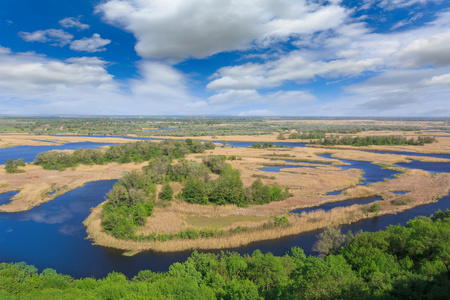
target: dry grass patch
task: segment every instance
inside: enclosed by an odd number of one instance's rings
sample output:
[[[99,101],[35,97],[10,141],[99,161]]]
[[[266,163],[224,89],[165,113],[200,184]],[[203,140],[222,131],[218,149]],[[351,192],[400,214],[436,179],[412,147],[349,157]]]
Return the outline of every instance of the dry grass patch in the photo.
[[[187,225],[199,228],[205,228],[203,227],[212,228],[229,229],[239,227],[237,226],[246,227],[254,227],[262,224],[269,221],[270,217],[251,216],[231,215],[232,216],[216,217],[187,216],[186,221]]]
[[[363,198],[372,196],[376,195],[376,190],[370,187],[364,186],[357,186],[357,187],[346,189],[343,193],[348,199],[359,198]]]
[[[11,202],[5,205],[0,206],[0,211],[7,212],[16,212],[28,210],[35,206],[39,205],[76,188],[83,186],[86,182],[102,180],[118,179],[122,176],[124,171],[130,171],[136,169],[140,169],[147,163],[139,164],[132,163],[128,164],[122,164],[113,163],[105,165],[98,165],[88,166],[82,165],[74,169],[68,169],[64,171],[47,170],[43,170],[41,166],[28,165],[24,168],[26,173],[8,174],[4,172],[0,172],[0,181],[4,183],[0,187],[0,193],[17,190],[21,191],[17,195],[13,197]],[[56,191],[56,193],[50,195],[48,194]]]

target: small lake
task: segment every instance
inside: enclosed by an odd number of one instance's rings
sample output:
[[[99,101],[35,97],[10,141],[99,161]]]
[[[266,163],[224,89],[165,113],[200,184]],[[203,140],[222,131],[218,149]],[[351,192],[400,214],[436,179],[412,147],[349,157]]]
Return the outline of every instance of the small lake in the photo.
[[[117,145],[113,143],[106,143],[84,142],[77,142],[75,143],[68,143],[60,145],[42,146],[19,146],[8,148],[0,148],[0,164],[5,164],[8,159],[16,160],[19,158],[23,158],[25,162],[33,162],[37,154],[53,150],[74,150],[78,148],[96,148],[104,146]]]

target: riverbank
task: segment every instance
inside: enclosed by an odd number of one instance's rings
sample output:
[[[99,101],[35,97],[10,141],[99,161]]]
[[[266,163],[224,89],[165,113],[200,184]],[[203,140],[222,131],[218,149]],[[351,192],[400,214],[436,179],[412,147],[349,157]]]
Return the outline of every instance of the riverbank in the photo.
[[[29,164],[21,168],[26,172],[22,173],[12,174],[7,174],[4,168],[0,167],[0,193],[4,193],[12,191],[19,191],[19,193],[12,198],[10,203],[0,206],[0,212],[6,212],[10,213],[30,210],[34,207],[46,202],[50,201],[57,197],[82,186],[88,182],[104,180],[117,179],[121,177],[124,171],[128,171],[140,169],[148,163],[142,163],[138,164],[132,163],[125,164],[112,163],[105,165],[81,165],[73,169],[68,169],[64,171],[46,170],[39,166]]]

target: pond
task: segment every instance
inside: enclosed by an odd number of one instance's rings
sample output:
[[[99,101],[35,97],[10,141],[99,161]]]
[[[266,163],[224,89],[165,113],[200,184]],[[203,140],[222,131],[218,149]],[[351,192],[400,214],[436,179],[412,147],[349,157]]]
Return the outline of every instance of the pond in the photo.
[[[8,148],[0,148],[0,164],[5,164],[8,159],[16,160],[19,158],[23,158],[25,162],[32,162],[35,158],[38,153],[54,150],[74,150],[78,148],[96,148],[104,146],[116,145],[113,143],[106,143],[84,142],[78,142],[74,143],[68,143],[60,145],[42,146],[20,146]]]

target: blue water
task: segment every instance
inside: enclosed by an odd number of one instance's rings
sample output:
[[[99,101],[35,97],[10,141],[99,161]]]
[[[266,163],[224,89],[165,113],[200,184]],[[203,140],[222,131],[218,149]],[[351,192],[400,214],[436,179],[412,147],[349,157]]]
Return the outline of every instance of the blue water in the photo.
[[[284,165],[280,166],[268,166],[258,170],[265,172],[279,172],[281,168],[282,169],[300,168],[314,168],[316,167],[306,166],[294,166]]]
[[[337,195],[341,194],[342,190],[337,190],[339,191],[333,191],[326,194],[327,195]]]
[[[17,194],[18,194],[18,191],[10,191],[12,192],[8,192],[0,194],[0,205],[3,205],[9,203],[11,198]]]
[[[42,146],[20,146],[8,148],[4,148],[0,149],[0,164],[5,164],[8,159],[16,160],[19,158],[23,158],[25,162],[32,162],[38,153],[54,150],[74,150],[78,148],[98,148],[96,147],[115,145],[114,143],[106,143],[84,142],[78,142],[74,143],[69,143],[60,145]]]
[[[383,181],[384,178],[393,179],[395,174],[402,173],[397,171],[386,169],[384,169],[380,166],[364,161],[360,161],[348,160],[338,159],[341,161],[350,165],[343,165],[337,166],[344,170],[353,169],[360,169],[364,171],[363,180],[361,185],[365,185],[376,182]],[[330,159],[337,159],[330,156],[332,155],[328,153],[329,154],[325,154],[317,155],[320,157]]]
[[[325,203],[321,205],[313,207],[304,208],[292,211],[292,213],[295,213],[300,214],[303,212],[307,213],[318,210],[320,209],[325,211],[326,212],[336,207],[345,207],[357,204],[361,205],[371,203],[375,201],[382,200],[382,198],[378,196],[371,196],[373,197],[358,198],[341,201]]]
[[[392,191],[392,193],[397,194],[405,194],[409,192],[407,191]]]
[[[396,163],[395,165],[409,169],[421,169],[427,171],[431,173],[435,173],[450,172],[450,163],[425,162],[414,160],[413,161],[406,163]]]
[[[279,159],[269,159],[272,161],[283,161],[289,163],[306,163],[310,165],[300,165],[294,166],[286,165],[268,166],[258,170],[266,172],[279,172],[281,168],[282,169],[295,168],[312,168],[314,169],[318,166],[313,166],[317,164],[322,165],[330,165],[330,163],[318,162],[312,162],[295,160]]]
[[[367,152],[381,154],[391,154],[398,155],[417,156],[426,157],[441,158],[450,159],[450,154],[430,153],[406,152],[408,151],[369,151],[363,150],[361,151]]]

